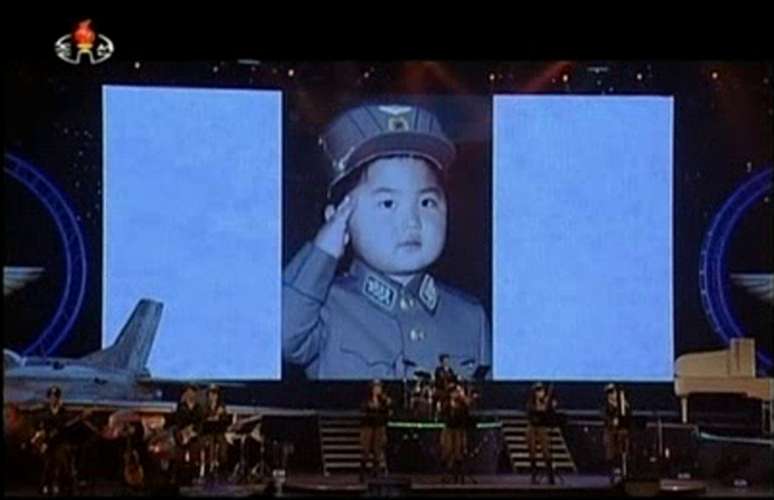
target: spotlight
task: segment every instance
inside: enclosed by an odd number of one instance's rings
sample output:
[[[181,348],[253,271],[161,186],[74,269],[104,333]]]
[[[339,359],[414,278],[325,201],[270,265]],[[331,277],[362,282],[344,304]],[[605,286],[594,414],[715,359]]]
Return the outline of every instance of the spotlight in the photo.
[[[711,74],[711,78],[714,80],[717,80],[719,76],[718,72],[717,71],[713,71]]]
[[[293,78],[295,74],[295,72],[293,68],[290,68],[287,73],[288,75],[288,77]]]
[[[637,72],[639,73],[636,74],[636,78],[638,81],[642,81],[643,77],[642,73]]]
[[[566,83],[569,81],[569,75],[565,73],[565,74],[562,75],[562,81]]]
[[[489,73],[489,78],[490,82],[492,82],[494,81],[496,77],[494,73]]]

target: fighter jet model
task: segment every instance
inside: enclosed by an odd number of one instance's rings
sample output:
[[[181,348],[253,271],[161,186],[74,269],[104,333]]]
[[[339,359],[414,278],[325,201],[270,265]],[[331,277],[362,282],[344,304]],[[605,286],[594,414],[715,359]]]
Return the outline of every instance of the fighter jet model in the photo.
[[[138,303],[113,345],[79,358],[23,357],[13,351],[4,349],[4,376],[3,395],[5,403],[27,404],[44,401],[47,389],[52,385],[59,385],[67,401],[97,402],[107,400],[139,401],[156,399],[162,395],[154,387],[146,366],[160,321],[163,304],[149,299],[142,299]]]
[[[247,387],[243,382],[168,379],[152,377],[147,364],[159,325],[163,307],[163,303],[146,298],[140,300],[112,346],[89,354],[80,358],[24,357],[8,349],[4,349],[4,374],[3,397],[5,405],[11,404],[20,409],[32,409],[45,406],[47,389],[53,385],[59,386],[63,394],[63,401],[70,407],[122,409],[131,409],[153,413],[169,413],[175,410],[177,401],[163,400],[163,391],[159,388],[160,384],[184,384],[191,383],[201,388],[212,382],[224,387]],[[227,405],[230,412],[240,414],[252,414],[258,411],[284,411],[250,405]]]

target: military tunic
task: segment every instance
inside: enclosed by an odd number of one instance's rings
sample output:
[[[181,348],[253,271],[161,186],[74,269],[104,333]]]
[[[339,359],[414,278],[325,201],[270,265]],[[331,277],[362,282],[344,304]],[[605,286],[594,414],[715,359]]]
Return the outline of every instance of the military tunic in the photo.
[[[348,272],[336,277],[337,260],[311,243],[307,243],[288,264],[283,274],[283,354],[287,361],[304,366],[309,379],[400,379],[418,369],[430,371],[441,353],[449,353],[451,365],[459,368],[464,361],[471,360],[480,365],[491,365],[491,339],[488,321],[484,309],[477,300],[453,288],[440,283],[427,273],[419,273],[405,287],[355,258]]]

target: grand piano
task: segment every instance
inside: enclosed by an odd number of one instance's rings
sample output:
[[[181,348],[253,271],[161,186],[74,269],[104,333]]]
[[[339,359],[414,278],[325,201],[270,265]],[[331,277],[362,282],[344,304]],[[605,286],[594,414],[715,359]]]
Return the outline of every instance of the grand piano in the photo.
[[[674,387],[676,396],[681,399],[681,410],[683,424],[688,422],[688,398],[691,394],[702,393],[733,393],[760,400],[762,404],[762,428],[764,433],[771,433],[774,426],[774,418],[772,414],[772,400],[774,400],[774,378],[756,377],[756,361],[755,340],[748,338],[732,338],[728,349],[686,354],[678,357],[675,363],[675,376]]]

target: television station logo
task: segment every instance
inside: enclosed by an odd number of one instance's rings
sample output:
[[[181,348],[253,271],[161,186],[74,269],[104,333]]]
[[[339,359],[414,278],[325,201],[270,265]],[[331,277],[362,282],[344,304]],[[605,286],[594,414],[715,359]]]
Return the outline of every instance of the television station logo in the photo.
[[[111,57],[114,51],[114,45],[112,41],[104,35],[96,33],[91,27],[91,20],[87,19],[79,22],[73,33],[65,35],[56,40],[55,45],[55,53],[61,60],[74,65],[78,65],[83,61],[87,61],[93,65],[99,64],[105,61]]]

